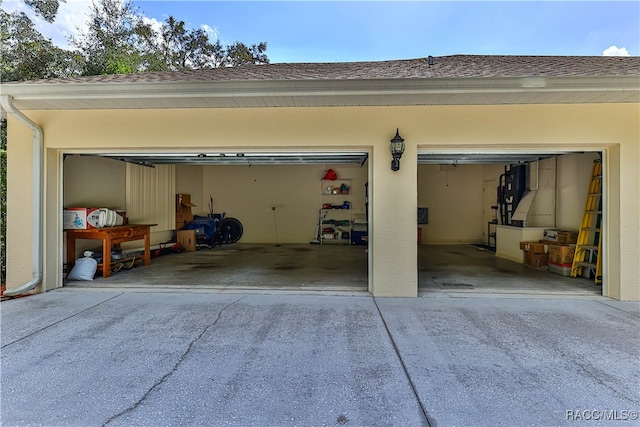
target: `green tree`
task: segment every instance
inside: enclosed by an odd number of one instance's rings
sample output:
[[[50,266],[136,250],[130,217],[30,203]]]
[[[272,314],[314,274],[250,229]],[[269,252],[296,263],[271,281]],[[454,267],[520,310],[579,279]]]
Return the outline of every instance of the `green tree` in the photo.
[[[267,48],[267,43],[265,42],[248,46],[241,42],[236,42],[231,45],[227,46],[226,52],[225,63],[226,66],[237,66],[251,64],[265,64],[270,63],[265,52]]]
[[[89,19],[87,31],[71,39],[71,45],[77,49],[85,60],[84,75],[114,74],[156,71],[171,71],[189,69],[212,68],[250,64],[261,64],[269,62],[266,52],[267,46],[266,42],[248,46],[239,41],[224,48],[219,41],[212,42],[207,32],[201,29],[191,29],[182,21],[170,16],[162,24],[160,29],[155,29],[149,20],[129,2],[123,3],[119,0],[101,0],[93,5]]]
[[[56,47],[50,40],[46,39],[34,28],[34,24],[28,16],[22,12],[16,12],[9,14],[0,8],[0,81],[17,81],[61,77],[67,77],[80,74],[81,58],[75,53]]]
[[[156,66],[163,70],[174,70],[208,68],[214,68],[220,65],[224,56],[224,50],[219,41],[211,43],[208,34],[203,30],[188,29],[184,21],[180,21],[171,16],[164,21],[158,35],[149,25],[147,28],[152,37],[145,40],[149,43],[149,53],[162,61]]]
[[[65,2],[65,0],[24,0],[24,3],[35,11],[39,15],[48,22],[53,22],[57,14],[60,2]]]
[[[171,16],[164,21],[160,31],[156,31],[148,24],[140,23],[136,31],[144,41],[148,70],[159,71],[164,71],[190,69],[215,68],[226,66],[234,66],[250,64],[267,64],[269,60],[266,54],[267,42],[247,46],[239,41],[225,47],[217,40],[212,43],[207,32],[201,29],[189,29],[184,22]]]
[[[103,0],[93,4],[87,30],[76,37],[71,37],[70,42],[84,58],[83,75],[122,74],[143,71],[142,67],[143,61],[135,30],[139,17],[130,2],[123,3],[118,0]]]

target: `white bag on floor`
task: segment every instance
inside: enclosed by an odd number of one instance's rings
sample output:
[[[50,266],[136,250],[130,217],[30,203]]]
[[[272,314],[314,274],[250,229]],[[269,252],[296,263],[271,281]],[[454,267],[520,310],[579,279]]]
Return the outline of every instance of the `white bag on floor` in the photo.
[[[88,281],[92,281],[95,274],[97,270],[97,261],[91,257],[92,253],[91,251],[84,252],[85,257],[81,258],[76,261],[74,266],[71,271],[67,277],[67,280]]]

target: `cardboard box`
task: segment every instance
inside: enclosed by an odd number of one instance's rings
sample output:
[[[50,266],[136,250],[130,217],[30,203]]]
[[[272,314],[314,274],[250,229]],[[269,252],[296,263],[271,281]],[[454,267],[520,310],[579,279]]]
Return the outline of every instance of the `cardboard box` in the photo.
[[[535,268],[541,267],[546,265],[549,257],[548,252],[549,245],[544,243],[536,242],[525,241],[520,243],[520,249],[524,251],[524,262],[525,264]]]
[[[195,252],[197,248],[196,247],[197,242],[196,239],[196,230],[177,230],[177,236],[176,241],[181,244],[185,251],[186,252]]]
[[[543,240],[560,244],[573,244],[577,242],[578,232],[574,230],[545,229],[543,233]]]
[[[558,233],[558,229],[545,229],[543,232],[543,240],[551,242],[556,242],[557,240]]]
[[[190,211],[188,214],[186,214],[182,212],[177,212],[176,215],[176,230],[180,229],[185,225],[189,223],[193,222],[194,218]]]
[[[528,251],[525,251],[524,256],[525,254],[525,264],[532,267],[536,268],[541,267],[547,265],[549,257],[549,253],[536,253]]]
[[[557,239],[558,243],[563,244],[575,244],[577,241],[578,236],[578,232],[573,230],[562,230],[558,232],[558,237]]]
[[[190,194],[179,193],[181,194],[176,194],[176,230],[180,229],[186,224],[193,222],[194,218],[191,208],[197,206],[191,203],[191,198]]]
[[[65,208],[63,212],[63,229],[93,229],[98,228],[99,216],[100,212],[99,208]]]
[[[572,265],[575,253],[576,245],[549,245],[549,261],[554,263],[562,265],[567,264]]]
[[[520,242],[520,249],[524,251],[539,254],[543,254],[548,252],[549,245],[544,243],[527,241],[523,241],[525,242]]]

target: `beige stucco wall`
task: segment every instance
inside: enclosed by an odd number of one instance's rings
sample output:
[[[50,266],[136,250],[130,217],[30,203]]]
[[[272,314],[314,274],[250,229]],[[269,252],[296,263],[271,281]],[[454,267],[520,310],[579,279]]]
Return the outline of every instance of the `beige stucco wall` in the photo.
[[[52,212],[62,211],[62,204],[56,170],[61,169],[56,151],[93,150],[104,152],[111,150],[199,150],[206,147],[230,148],[239,146],[246,150],[253,148],[361,149],[370,151],[369,174],[371,211],[370,260],[370,290],[376,295],[416,296],[417,292],[416,208],[417,204],[417,150],[477,149],[532,150],[557,149],[604,149],[606,158],[608,250],[605,269],[607,294],[615,298],[640,300],[639,276],[640,242],[639,206],[640,106],[636,104],[603,105],[577,105],[377,107],[187,110],[70,111],[66,112],[28,111],[27,115],[43,127],[48,154],[46,168],[47,184],[46,188],[47,225],[55,224]],[[8,286],[17,286],[31,277],[30,254],[31,203],[24,190],[30,182],[31,134],[10,116],[9,127]],[[406,141],[407,146],[399,172],[390,172],[388,147],[397,127]],[[47,262],[57,262],[62,244],[60,230],[50,226],[46,230]],[[45,286],[50,289],[58,285],[60,278],[46,275]]]

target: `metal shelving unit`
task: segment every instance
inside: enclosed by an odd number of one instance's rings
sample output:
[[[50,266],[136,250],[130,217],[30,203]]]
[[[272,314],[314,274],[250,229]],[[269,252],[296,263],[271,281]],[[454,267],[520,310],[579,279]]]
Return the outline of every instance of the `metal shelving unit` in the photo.
[[[353,221],[353,209],[351,197],[351,179],[338,179],[334,180],[321,180],[321,206],[322,218],[321,225],[322,229],[320,242],[323,244],[351,244],[351,232]]]

